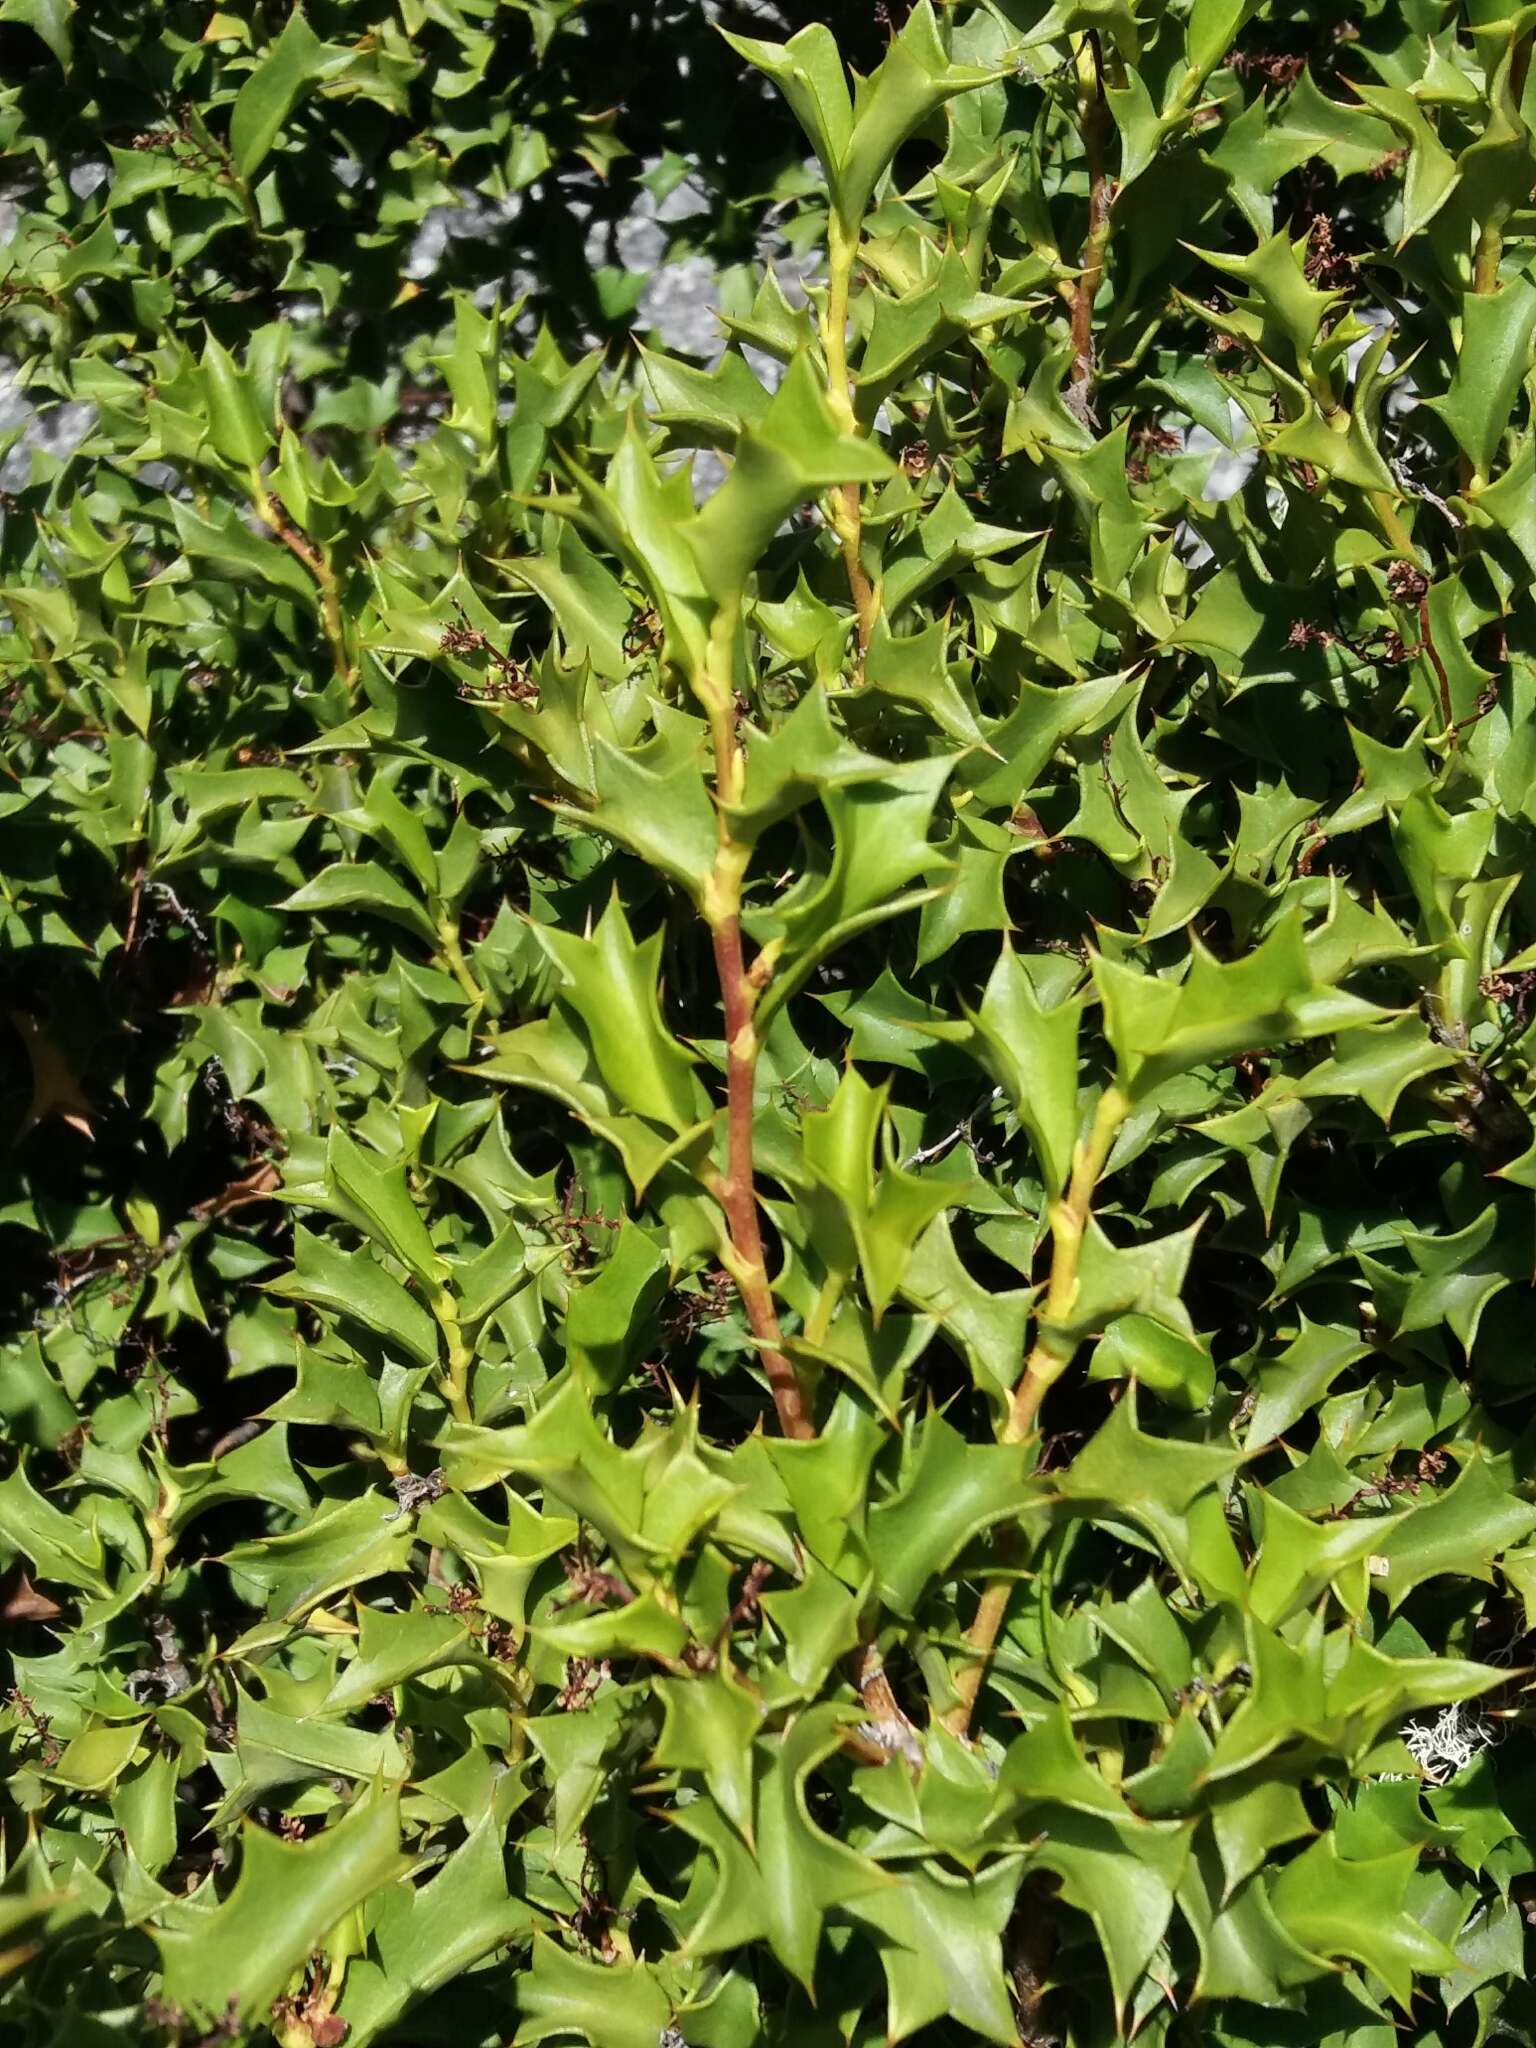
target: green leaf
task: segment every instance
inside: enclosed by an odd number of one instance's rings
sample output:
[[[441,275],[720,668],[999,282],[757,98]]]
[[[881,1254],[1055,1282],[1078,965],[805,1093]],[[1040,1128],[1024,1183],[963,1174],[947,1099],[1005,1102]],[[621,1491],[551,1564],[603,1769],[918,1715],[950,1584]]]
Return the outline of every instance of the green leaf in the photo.
[[[1084,999],[1072,996],[1048,1007],[1041,1003],[1027,970],[1010,945],[1005,945],[973,1019],[976,1052],[986,1070],[1003,1088],[1031,1140],[1049,1193],[1061,1194],[1069,1177],[1078,1129],[1078,1035]]]
[[[312,611],[316,602],[314,580],[286,547],[254,535],[233,506],[222,507],[216,520],[204,519],[180,499],[169,500],[169,511],[182,552],[196,561],[207,562],[218,577],[277,589]]]
[[[1360,1962],[1382,1980],[1401,2007],[1411,2005],[1414,1972],[1445,1972],[1456,1968],[1454,1955],[1404,1907],[1409,1880],[1418,1859],[1417,1846],[1359,1862],[1344,1859],[1330,1831],[1283,1869],[1268,1886],[1275,1918],[1302,1947],[1323,1958],[1347,1957]]]
[[[1063,1500],[1080,1510],[1091,1506],[1096,1518],[1129,1525],[1145,1533],[1184,1577],[1213,1589],[1211,1567],[1198,1541],[1199,1527],[1191,1512],[1203,1495],[1225,1483],[1240,1462],[1239,1454],[1215,1445],[1199,1445],[1156,1439],[1140,1430],[1133,1382],[1104,1423],[1053,1486]],[[1237,1562],[1229,1537],[1225,1546],[1233,1564]]]
[[[1311,1323],[1302,1313],[1299,1333],[1277,1358],[1259,1367],[1256,1399],[1249,1421],[1247,1444],[1255,1448],[1282,1435],[1326,1394],[1340,1373],[1369,1354],[1369,1348],[1352,1329]]]
[[[11,1547],[32,1561],[39,1576],[90,1592],[105,1593],[107,1589],[104,1553],[94,1516],[81,1519],[65,1514],[33,1488],[23,1461],[0,1484],[0,1532]]]
[[[562,1948],[540,1931],[534,1935],[532,1967],[520,1985],[518,2004],[524,2016],[512,2040],[518,2046],[576,2035],[599,2048],[653,2048],[670,2023],[671,2003],[652,1968],[644,1963],[600,1963]]]
[[[884,481],[894,471],[890,458],[868,440],[843,430],[826,397],[824,385],[806,353],[793,358],[759,425],[746,428],[738,439],[730,473],[683,532],[695,559],[700,585],[720,610],[740,603],[748,578],[780,523],[796,508],[822,491],[842,484]]]
[[[914,1243],[938,1213],[960,1201],[963,1191],[951,1183],[910,1173],[898,1163],[886,1112],[889,1088],[871,1088],[852,1065],[846,1069],[828,1109],[809,1113],[802,1121],[803,1158],[816,1186],[808,1204],[819,1252],[829,1270],[847,1276],[856,1255],[877,1320],[902,1284]],[[876,1151],[884,1154],[877,1170]]]
[[[818,686],[809,691],[775,730],[751,736],[741,794],[729,809],[733,830],[751,843],[769,826],[829,790],[866,780],[879,780],[891,765],[851,745],[833,721],[826,691]]]
[[[543,1623],[535,1632],[541,1640],[568,1657],[590,1659],[630,1656],[648,1657],[664,1665],[677,1662],[688,1643],[688,1629],[675,1612],[660,1602],[654,1593],[647,1593],[617,1609]]]
[[[1391,1603],[1396,1606],[1418,1585],[1439,1574],[1452,1574],[1492,1583],[1494,1562],[1503,1550],[1519,1545],[1536,1526],[1536,1507],[1516,1496],[1508,1483],[1501,1484],[1481,1449],[1470,1453],[1452,1484],[1436,1498],[1418,1500],[1378,1546],[1388,1565],[1386,1580]]]
[[[359,1630],[356,1653],[325,1698],[324,1711],[329,1714],[353,1712],[407,1679],[464,1657],[468,1640],[462,1621],[450,1615],[419,1610],[398,1613],[363,1605],[358,1612]]]
[[[1204,1408],[1215,1388],[1215,1368],[1207,1346],[1144,1315],[1133,1313],[1117,1317],[1096,1346],[1089,1367],[1089,1378],[1133,1378],[1164,1399],[1191,1411]]]
[[[422,1997],[462,1976],[492,1952],[532,1931],[532,1915],[526,1903],[509,1895],[503,1865],[501,1827],[493,1813],[487,1812],[430,1878],[418,1887],[399,1881],[373,1897],[369,1910],[370,1955],[351,1960],[340,2010],[351,2030],[346,2038],[360,2048],[381,2035]]]
[[[606,1085],[594,1059],[594,1050],[575,1019],[556,1014],[498,1036],[488,1059],[473,1070],[485,1080],[502,1081],[549,1096],[571,1110],[588,1128],[613,1146],[641,1195],[673,1159],[692,1154],[708,1137],[708,1124],[702,1120],[672,1139],[638,1115],[625,1114]],[[604,1043],[616,1052],[619,1035],[616,1018]]]
[[[1116,1244],[1091,1216],[1079,1252],[1076,1290],[1070,1308],[1058,1319],[1042,1320],[1041,1338],[1058,1357],[1069,1357],[1085,1336],[1111,1328],[1118,1317],[1128,1314],[1140,1315],[1193,1346],[1197,1341],[1181,1296],[1188,1264],[1201,1223],[1164,1237]]]
[[[1066,1706],[1057,1705],[1011,1743],[999,1772],[999,1785],[1026,1810],[1042,1804],[1052,1804],[1119,1822],[1132,1822],[1135,1816],[1120,1793],[1087,1761],[1075,1734]]]
[[[268,1285],[269,1291],[315,1304],[356,1321],[400,1347],[421,1365],[436,1364],[438,1356],[438,1329],[431,1315],[402,1286],[365,1255],[347,1255],[327,1240],[298,1225],[294,1234],[294,1273]]]
[[[820,159],[830,186],[836,178],[853,128],[853,109],[841,56],[831,30],[821,23],[811,23],[782,45],[721,30],[728,44],[747,61],[765,72],[780,88]]]
[[[786,1971],[804,1986],[811,1982],[825,1915],[872,1893],[892,1887],[897,1881],[860,1853],[825,1833],[811,1818],[805,1797],[808,1774],[836,1747],[848,1710],[822,1703],[799,1716],[765,1758],[761,1744],[756,1756],[757,1788],[752,1852],[715,1809],[697,1805],[677,1809],[676,1826],[703,1846],[716,1867],[713,1879],[698,1865],[703,1890],[689,1917],[688,1951],[698,1955],[720,1954],[754,1939],[765,1939]]]
[[[557,1851],[571,1843],[616,1768],[650,1745],[656,1718],[641,1686],[608,1689],[582,1714],[559,1713],[531,1718],[524,1723],[529,1740],[551,1769],[554,1787],[554,1840]]]
[[[894,2043],[945,2017],[981,2040],[1014,2045],[1018,2036],[1003,1975],[1000,1938],[1013,1907],[1019,1875],[1016,1863],[1002,1860],[979,1877],[959,1878],[944,1874],[937,1865],[921,1865],[902,1871],[899,1888],[851,1900],[847,1909],[854,1919],[876,1931],[887,1987],[887,2038]]]
[[[706,445],[730,446],[748,425],[759,426],[768,411],[771,395],[742,355],[728,351],[711,371],[699,370],[641,347],[640,356],[656,408],[655,417],[681,440],[699,439]]]
[[[1408,150],[1408,158],[1399,246],[1421,232],[1447,202],[1457,182],[1457,167],[1421,106],[1409,91],[1399,86],[1354,84],[1353,91],[1396,132]]]
[[[883,613],[877,622],[865,655],[864,678],[868,687],[892,698],[921,708],[939,729],[958,741],[981,747],[987,746],[975,708],[953,678],[946,655],[947,634],[941,621],[921,632],[898,636],[891,631]]]
[[[834,202],[845,224],[851,227],[858,223],[877,184],[908,135],[949,100],[989,82],[1001,73],[988,67],[956,65],[947,56],[930,0],[917,0],[880,63],[867,79],[857,80],[851,127],[835,168],[828,166]]]
[[[1321,1017],[1315,1026],[1303,1003],[1316,990],[1298,918],[1281,921],[1253,954],[1230,962],[1220,962],[1196,944],[1187,975],[1181,982],[1146,976],[1102,956],[1094,961],[1094,976],[1103,1006],[1106,1033],[1115,1052],[1120,1084],[1134,1102],[1172,1075],[1333,1025],[1333,1019]]]
[[[439,359],[453,399],[452,424],[472,438],[483,449],[490,447],[495,433],[498,401],[499,311],[483,312],[465,296],[455,298],[453,347]]]
[[[438,942],[437,928],[423,905],[387,869],[375,862],[338,862],[321,870],[275,907],[293,913],[357,908],[399,924],[434,947]]]
[[[715,860],[717,837],[714,810],[701,773],[700,734],[692,722],[679,719],[667,721],[651,743],[624,753],[600,737],[592,747],[593,782],[598,800],[585,815],[593,825],[635,850],[651,865],[676,878],[702,906]]]
[[[1060,1877],[1062,1897],[1092,1919],[1104,1952],[1111,1992],[1117,2006],[1121,2008],[1164,1937],[1187,1859],[1192,1823],[1175,1827],[1145,1823],[1129,1826],[1059,1807],[1038,1808],[1035,1820],[1043,1835],[1034,1860]]]
[[[252,1588],[265,1593],[272,1612],[289,1617],[307,1610],[340,1588],[358,1585],[373,1577],[403,1568],[416,1538],[408,1516],[395,1517],[388,1494],[371,1493],[359,1499],[322,1505],[302,1527],[234,1546],[224,1553],[223,1563],[247,1599]]]
[[[265,161],[295,105],[326,75],[328,51],[314,34],[302,10],[295,5],[275,43],[243,83],[230,116],[230,153],[240,177],[249,179]]]
[[[274,443],[270,427],[264,423],[249,375],[242,372],[210,333],[206,341],[201,366],[207,399],[209,436],[218,452],[232,463],[251,469],[259,468]]]
[[[771,916],[760,920],[764,934],[782,930],[787,958],[793,962],[796,983],[840,940],[904,907],[899,891],[932,865],[932,851],[926,843],[927,826],[952,763],[943,757],[888,769],[878,782],[860,782],[823,793],[823,802],[834,831],[832,862],[825,874],[809,873],[780,899]],[[795,984],[782,975],[771,984],[762,1012],[763,1024]]]
[[[567,1347],[598,1391],[613,1392],[621,1383],[645,1337],[650,1317],[665,1288],[666,1260],[646,1233],[626,1219],[621,1225],[613,1253],[598,1275],[573,1293],[565,1321]]]
[[[1250,1598],[1253,1613],[1266,1624],[1277,1628],[1302,1608],[1309,1606],[1333,1583],[1380,1551],[1398,1518],[1371,1518],[1362,1522],[1315,1523],[1271,1495],[1263,1495],[1263,1541],[1251,1575]],[[1364,1611],[1366,1582],[1362,1568],[1346,1605],[1353,1613]]]
[[[397,1880],[409,1866],[401,1853],[398,1793],[380,1796],[367,1794],[336,1824],[305,1845],[285,1843],[249,1822],[241,1835],[240,1869],[230,1896],[211,1910],[182,1910],[181,1923],[153,1930],[163,1963],[166,1997],[209,2022],[231,2010],[244,2019],[264,2015],[287,1981],[334,1926],[378,1888]]]
[[[964,1266],[956,1249],[947,1216],[941,1212],[913,1249],[902,1283],[902,1297],[931,1314],[969,1362],[975,1379],[995,1395],[1011,1395],[1025,1347],[1025,1335],[1034,1288],[994,1293],[982,1286]]]
[[[50,1772],[52,1778],[76,1791],[102,1791],[111,1787],[130,1763],[139,1747],[145,1731],[144,1722],[129,1722],[86,1730],[72,1739]]]
[[[1191,1859],[1178,1894],[1179,1905],[1200,1946],[1201,1964],[1198,1980],[1202,1996],[1246,2001],[1277,2011],[1294,2002],[1295,1988],[1325,1974],[1325,1966],[1296,1942],[1277,1920],[1263,1878],[1254,1878],[1223,1900],[1211,1862],[1210,1847],[1202,1845]]]
[[[387,1168],[374,1162],[339,1126],[330,1131],[326,1154],[326,1177],[370,1236],[428,1287],[437,1286],[446,1270],[446,1260],[436,1251],[408,1188],[403,1164]]]
[[[71,67],[74,0],[0,0],[0,20],[17,22],[32,30],[47,47],[66,74]]]
[[[764,1716],[763,1704],[722,1670],[684,1679],[658,1679],[656,1689],[666,1716],[653,1761],[659,1769],[701,1772],[720,1807],[751,1847],[753,1822],[753,1743]]]
[[[1446,422],[1479,477],[1488,477],[1524,378],[1531,367],[1531,343],[1536,331],[1536,284],[1525,274],[1507,280],[1496,293],[1469,293],[1462,298],[1462,338],[1450,389],[1444,396],[1426,401]]]
[[[658,983],[661,934],[637,945],[616,894],[590,939],[540,926],[535,935],[562,975],[562,999],[582,1022],[604,1081],[626,1108],[677,1133],[690,1129],[699,1121],[702,1098],[689,1055],[663,1024]]]
[[[1196,78],[1204,78],[1232,47],[1238,31],[1255,9],[1255,0],[1194,0],[1188,16],[1185,32],[1186,61]]]
[[[572,526],[561,523],[552,552],[517,557],[497,563],[511,581],[533,590],[546,604],[560,628],[567,651],[576,660],[589,660],[600,675],[611,680],[622,680],[629,667],[624,651],[624,638],[632,610],[617,579],[587,547]]]
[[[900,1484],[890,1499],[877,1504],[871,1512],[868,1539],[882,1596],[896,1612],[910,1617],[924,1588],[953,1562],[968,1541],[985,1529],[1021,1513],[1035,1495],[1028,1476],[1034,1453],[1025,1445],[970,1445],[936,1412],[918,1424]]]

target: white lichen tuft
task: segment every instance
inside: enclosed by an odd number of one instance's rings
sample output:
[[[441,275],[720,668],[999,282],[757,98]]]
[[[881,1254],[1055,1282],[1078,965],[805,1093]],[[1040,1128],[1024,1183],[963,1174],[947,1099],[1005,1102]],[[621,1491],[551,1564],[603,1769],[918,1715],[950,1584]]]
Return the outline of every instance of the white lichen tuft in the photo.
[[[1502,1731],[1473,1704],[1452,1703],[1432,1719],[1417,1719],[1406,1724],[1402,1735],[1406,1746],[1429,1783],[1441,1785],[1499,1738]]]

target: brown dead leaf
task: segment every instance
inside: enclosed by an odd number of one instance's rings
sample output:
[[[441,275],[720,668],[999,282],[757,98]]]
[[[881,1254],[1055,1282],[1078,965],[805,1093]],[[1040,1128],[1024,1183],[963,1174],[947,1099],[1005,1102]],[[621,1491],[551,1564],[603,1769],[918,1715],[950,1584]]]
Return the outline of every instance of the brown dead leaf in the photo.
[[[0,1618],[7,1622],[44,1621],[56,1618],[64,1612],[61,1607],[34,1587],[22,1565],[18,1563],[0,1579]]]
[[[91,1106],[66,1058],[41,1021],[26,1012],[12,1008],[7,1015],[24,1042],[32,1068],[33,1085],[31,1101],[12,1143],[19,1144],[36,1125],[54,1115],[89,1139],[94,1137]]]

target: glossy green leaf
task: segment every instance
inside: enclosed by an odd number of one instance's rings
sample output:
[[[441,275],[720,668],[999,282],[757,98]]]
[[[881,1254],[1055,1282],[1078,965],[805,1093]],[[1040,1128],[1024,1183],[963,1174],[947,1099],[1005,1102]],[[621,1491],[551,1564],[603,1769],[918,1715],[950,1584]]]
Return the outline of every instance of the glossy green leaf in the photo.
[[[295,6],[274,45],[249,76],[237,95],[230,119],[230,148],[235,167],[241,177],[250,177],[268,156],[294,106],[323,76],[327,54],[301,9]]]
[[[242,1836],[239,1874],[228,1898],[211,1909],[182,1908],[180,1924],[168,1925],[154,1934],[164,1962],[167,1992],[182,2008],[213,2018],[231,2010],[239,2018],[263,2013],[289,1977],[334,1925],[381,1886],[399,1878],[408,1866],[401,1854],[397,1799],[366,1794],[345,1817],[308,1845],[284,1844],[250,1823]]]

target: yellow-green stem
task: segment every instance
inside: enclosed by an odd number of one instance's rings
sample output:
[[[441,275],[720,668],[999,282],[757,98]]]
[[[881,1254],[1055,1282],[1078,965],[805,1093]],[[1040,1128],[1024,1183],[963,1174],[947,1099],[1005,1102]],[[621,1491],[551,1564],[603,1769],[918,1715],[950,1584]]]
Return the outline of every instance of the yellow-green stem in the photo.
[[[1418,555],[1411,537],[1391,496],[1383,491],[1375,491],[1370,494],[1371,503],[1389,543],[1403,559],[1411,563],[1417,563]]]
[[[464,1340],[456,1305],[445,1288],[437,1287],[430,1298],[429,1305],[444,1339],[447,1359],[443,1388],[456,1421],[467,1424],[473,1421],[469,1400],[469,1382],[473,1364],[473,1353]]]
[[[849,1277],[846,1273],[834,1270],[829,1272],[824,1280],[804,1329],[804,1341],[811,1346],[820,1346],[824,1341]]]
[[[437,924],[441,958],[449,973],[474,1007],[480,1008],[486,1005],[486,995],[470,969],[463,952],[454,920],[446,916]]]
[[[266,235],[250,183],[237,170],[230,150],[215,137],[209,136],[209,140],[217,153],[221,166],[218,176],[234,191],[252,235],[259,241],[266,241]]]
[[[336,674],[351,691],[355,686],[358,674],[347,648],[338,586],[335,574],[322,548],[295,526],[282,504],[268,489],[260,472],[252,467],[250,479],[253,500],[259,516],[269,529],[307,569],[316,585],[320,603],[321,622]]]
[[[1034,1432],[1045,1395],[1071,1364],[1078,1340],[1060,1333],[1075,1305],[1082,1245],[1091,1216],[1092,1198],[1129,1109],[1127,1098],[1112,1084],[1101,1096],[1088,1135],[1077,1145],[1068,1189],[1051,1209],[1052,1264],[1035,1340],[1013,1392],[1001,1436],[1003,1443],[1021,1443]],[[945,1716],[946,1726],[958,1737],[966,1736],[980,1685],[1005,1617],[1014,1579],[1000,1575],[985,1586],[966,1638],[968,1659],[954,1680],[958,1699]]]
[[[170,1524],[179,1493],[162,1480],[156,1508],[146,1517],[145,1525],[150,1544],[148,1567],[151,1582],[158,1583],[163,1577],[175,1542]]]
[[[1001,1439],[1006,1443],[1020,1443],[1032,1433],[1044,1395],[1070,1364],[1077,1345],[1053,1334],[1070,1314],[1076,1298],[1081,1247],[1091,1212],[1092,1196],[1129,1107],[1119,1089],[1111,1085],[1101,1096],[1088,1137],[1076,1147],[1072,1177],[1066,1194],[1051,1211],[1052,1265],[1039,1331],[1014,1392]]]
[[[351,1938],[345,1941],[333,1939],[334,1945],[331,1955],[324,1995],[323,2008],[326,2013],[331,2012],[342,1993],[347,1965],[351,1955],[365,1952],[367,1937],[363,1934],[360,1909],[354,1909],[347,1917],[347,1934]]]
[[[858,247],[858,229],[845,227],[834,212],[830,223],[828,249],[829,275],[822,329],[829,406],[847,433],[860,433],[847,358],[847,333],[852,274]],[[860,485],[852,482],[834,489],[830,501],[830,519],[839,542],[855,612],[860,672],[880,608],[879,590],[864,566],[862,555],[862,514]]]
[[[1473,288],[1475,294],[1482,296],[1492,295],[1497,289],[1503,250],[1502,230],[1504,211],[1502,207],[1495,209],[1484,223],[1479,236],[1474,261]]]
[[[1473,294],[1479,296],[1493,296],[1498,290],[1504,244],[1502,231],[1510,209],[1503,202],[1495,202],[1481,228],[1475,250],[1473,268]],[[1487,482],[1486,476],[1480,476],[1471,458],[1463,454],[1459,466],[1460,487],[1464,495],[1476,480],[1481,485]]]
[[[68,702],[69,689],[53,657],[42,652],[30,625],[18,615],[15,622],[43,676],[50,695],[59,703]]]
[[[1497,292],[1503,252],[1503,228],[1512,210],[1509,200],[1495,200],[1481,228],[1474,258],[1473,292],[1480,297]],[[1530,57],[1531,42],[1528,34],[1522,37],[1510,54],[1507,88],[1511,107],[1517,111],[1524,94]]]

